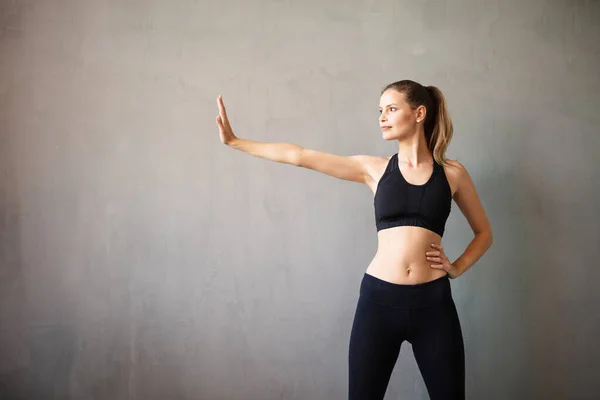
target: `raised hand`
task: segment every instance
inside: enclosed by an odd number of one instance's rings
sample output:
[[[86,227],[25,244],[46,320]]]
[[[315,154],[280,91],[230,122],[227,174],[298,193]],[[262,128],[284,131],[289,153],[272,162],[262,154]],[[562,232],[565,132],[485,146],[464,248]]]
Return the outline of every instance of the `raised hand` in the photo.
[[[226,111],[223,101],[222,96],[218,95],[217,102],[219,109],[219,115],[215,118],[220,131],[220,138],[223,144],[229,145],[234,140],[237,138],[234,134],[229,122]]]

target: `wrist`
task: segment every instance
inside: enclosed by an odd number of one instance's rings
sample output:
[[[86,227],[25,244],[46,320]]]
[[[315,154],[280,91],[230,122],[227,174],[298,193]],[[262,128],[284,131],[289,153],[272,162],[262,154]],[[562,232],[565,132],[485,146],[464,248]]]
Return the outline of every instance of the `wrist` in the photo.
[[[234,136],[228,140],[225,144],[228,146],[236,149],[240,147],[240,145],[241,139],[235,136]]]
[[[448,270],[448,275],[450,279],[455,279],[461,275],[457,267],[452,264],[451,263],[451,267],[449,271]]]

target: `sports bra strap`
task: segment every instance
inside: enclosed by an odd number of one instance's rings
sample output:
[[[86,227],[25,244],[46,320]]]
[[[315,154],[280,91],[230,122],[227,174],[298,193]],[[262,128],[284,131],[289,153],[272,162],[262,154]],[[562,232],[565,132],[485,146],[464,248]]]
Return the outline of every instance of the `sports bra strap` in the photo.
[[[388,172],[392,172],[396,170],[397,168],[397,153],[391,157],[386,170]]]

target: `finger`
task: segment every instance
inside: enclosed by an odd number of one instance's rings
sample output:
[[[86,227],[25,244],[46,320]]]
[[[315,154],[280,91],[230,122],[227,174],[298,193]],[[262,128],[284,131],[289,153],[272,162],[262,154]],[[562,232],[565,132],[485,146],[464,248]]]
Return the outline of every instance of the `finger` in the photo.
[[[440,257],[427,257],[428,260],[440,263],[444,262],[443,261]]]
[[[227,118],[227,114],[226,109],[223,102],[222,96],[219,96],[218,99],[218,103],[220,114],[225,118],[223,119]]]
[[[431,252],[426,252],[426,255],[431,256],[439,256],[440,254],[440,252],[438,251],[429,251]]]
[[[230,127],[230,125],[227,114],[224,108],[223,108],[221,109],[220,110],[220,114],[221,120],[223,127],[227,128],[228,130]]]

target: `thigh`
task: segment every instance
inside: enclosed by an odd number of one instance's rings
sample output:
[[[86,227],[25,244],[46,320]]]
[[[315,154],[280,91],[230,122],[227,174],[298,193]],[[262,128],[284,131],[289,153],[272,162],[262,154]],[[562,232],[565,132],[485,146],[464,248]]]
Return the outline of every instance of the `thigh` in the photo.
[[[351,332],[349,348],[349,400],[376,400],[383,399],[393,370],[398,357],[403,338],[398,333],[398,328],[403,319],[402,310],[396,310],[391,307],[374,303],[370,300],[360,297],[357,305]]]
[[[414,356],[430,396],[432,400],[465,399],[465,368],[463,335],[455,305],[451,298],[437,305],[411,311],[411,328],[409,340],[413,347]]]

